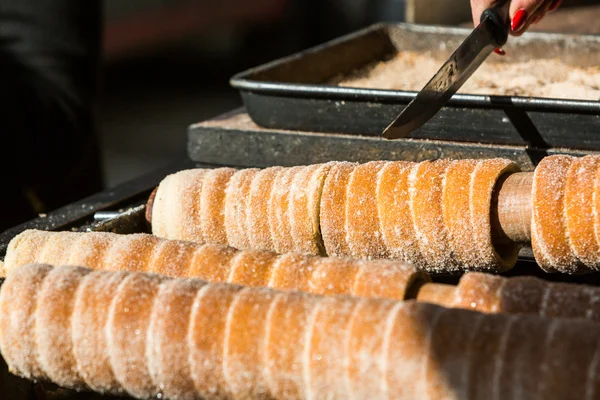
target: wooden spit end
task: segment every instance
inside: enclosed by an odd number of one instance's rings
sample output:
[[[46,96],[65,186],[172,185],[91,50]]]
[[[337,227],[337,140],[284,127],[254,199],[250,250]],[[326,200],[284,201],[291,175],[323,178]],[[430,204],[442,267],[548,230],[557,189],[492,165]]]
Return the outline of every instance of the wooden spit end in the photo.
[[[149,197],[147,204],[146,210],[145,217],[148,222],[148,223],[152,224],[152,214],[154,201],[158,190],[157,186],[152,192]]]
[[[532,202],[532,191],[534,174],[530,172],[516,173],[505,176],[498,183],[493,197],[491,211],[492,233],[493,239],[499,243],[505,243],[509,241],[524,244],[531,242],[531,223],[533,207]]]

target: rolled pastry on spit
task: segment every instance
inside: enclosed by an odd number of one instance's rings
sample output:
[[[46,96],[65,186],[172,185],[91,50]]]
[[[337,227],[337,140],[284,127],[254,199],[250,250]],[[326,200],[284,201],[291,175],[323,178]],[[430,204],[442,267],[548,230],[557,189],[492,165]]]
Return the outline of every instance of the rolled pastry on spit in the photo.
[[[520,246],[514,243],[498,245],[493,241],[491,217],[492,198],[497,183],[502,176],[520,171],[518,166],[509,160],[501,159],[483,160],[442,160],[418,163],[390,162],[380,171],[377,191],[378,207],[381,224],[381,233],[392,257],[401,259],[432,272],[453,272],[464,270],[506,271],[516,263]]]
[[[202,231],[203,219],[201,213],[201,201],[204,178],[209,170],[201,169],[186,170],[167,176],[161,183],[156,191],[152,206],[153,233],[161,237],[193,237],[200,242],[204,242],[205,238]],[[174,197],[173,193],[178,193]]]
[[[320,224],[320,206],[322,193],[326,178],[330,170],[336,163],[329,163],[327,164],[318,164],[305,167],[294,176],[290,190],[288,215],[290,226],[290,233],[294,242],[293,251],[307,254],[311,254],[325,256],[326,252],[321,233]]]
[[[5,268],[7,272],[27,264],[52,262],[57,265],[83,265],[89,268],[105,270],[150,272],[173,277],[191,277],[213,282],[222,282],[289,290],[301,290],[318,294],[351,295],[374,297],[386,297],[402,300],[415,295],[419,286],[431,279],[427,274],[408,264],[383,260],[368,261],[337,258],[324,258],[293,253],[281,255],[272,252],[256,251],[241,251],[220,245],[203,245],[191,242],[167,240],[144,234],[121,235],[110,233],[51,232],[35,230],[28,230],[16,236],[9,244],[5,260]]]
[[[427,284],[422,287],[417,296],[417,300],[447,307],[468,309],[488,313],[535,314],[544,317],[577,318],[589,320],[595,322],[600,322],[600,288],[588,285],[549,282],[533,277],[515,277],[507,278],[489,274],[472,272],[464,275],[457,286],[434,284]]]
[[[395,259],[408,262],[432,272],[444,273],[465,270],[505,271],[516,263],[519,246],[511,242],[495,244],[491,219],[493,194],[497,183],[502,177],[519,171],[517,165],[506,159],[484,160],[441,160],[418,163],[379,161],[363,164],[337,162],[300,167],[239,170],[227,182],[223,211],[228,244],[236,248],[266,250],[369,259]],[[195,219],[171,218],[162,206],[157,213],[150,211],[152,222],[162,229],[153,230],[155,234],[171,239],[202,242],[215,240],[201,230],[183,229],[163,229],[165,225],[197,223]],[[187,196],[189,184],[174,184],[187,176],[183,172],[168,177],[158,194],[175,198],[161,203],[192,204],[177,199]],[[202,183],[196,189],[201,192],[212,186]],[[149,200],[149,207],[155,206],[156,201]],[[197,176],[213,174],[204,172]]]
[[[29,379],[48,381],[60,376],[62,386],[85,390],[90,389],[109,394],[127,394],[140,399],[225,399],[260,398],[303,399],[307,398],[356,399],[489,399],[500,393],[507,398],[545,399],[550,398],[573,399],[595,398],[600,389],[600,325],[589,321],[543,318],[531,315],[486,314],[419,303],[352,297],[325,297],[296,292],[283,292],[218,283],[211,284],[196,280],[160,278],[152,274],[93,271],[75,267],[51,267],[43,265],[28,265],[11,271],[0,292],[0,350],[11,371]],[[40,335],[61,330],[65,337],[54,347],[39,346]],[[58,304],[54,309],[41,310],[36,306],[40,287]],[[106,299],[109,307],[106,317],[92,328],[81,323],[92,319]],[[74,349],[83,347],[105,349],[104,357],[88,359]],[[107,281],[114,281],[117,287],[103,300],[92,295],[104,290]],[[68,292],[50,282],[69,282],[73,289]],[[79,333],[83,329],[94,329],[97,334],[87,337]],[[41,360],[61,360],[50,363]]]
[[[545,157],[535,170],[533,185],[532,245],[536,260],[541,267],[548,272],[578,273],[600,270],[600,220],[598,211],[600,207],[600,174],[600,156],[588,156],[579,158],[563,155]]]

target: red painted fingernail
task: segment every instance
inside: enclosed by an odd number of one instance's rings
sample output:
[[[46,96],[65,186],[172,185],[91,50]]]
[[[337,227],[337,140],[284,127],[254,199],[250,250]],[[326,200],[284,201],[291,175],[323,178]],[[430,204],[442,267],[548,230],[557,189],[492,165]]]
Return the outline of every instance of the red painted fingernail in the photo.
[[[511,24],[511,28],[513,32],[517,32],[521,30],[525,25],[527,20],[528,14],[526,10],[524,9],[519,9],[515,14],[513,17]]]
[[[549,11],[553,11],[555,10],[562,4],[563,0],[554,0],[554,1],[549,8]]]
[[[506,54],[504,50],[502,49],[497,48],[493,51],[497,54],[501,56],[505,56]]]

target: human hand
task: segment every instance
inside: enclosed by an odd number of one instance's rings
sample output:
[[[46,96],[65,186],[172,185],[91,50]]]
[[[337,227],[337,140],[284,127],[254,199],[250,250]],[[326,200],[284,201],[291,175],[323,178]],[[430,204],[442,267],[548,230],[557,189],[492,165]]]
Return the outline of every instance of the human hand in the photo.
[[[511,0],[510,11],[511,26],[510,33],[514,36],[520,36],[526,31],[531,24],[535,24],[544,17],[546,13],[553,11],[561,5],[562,0]],[[479,24],[482,13],[488,8],[494,5],[495,0],[471,0],[471,4],[473,19],[475,26]]]

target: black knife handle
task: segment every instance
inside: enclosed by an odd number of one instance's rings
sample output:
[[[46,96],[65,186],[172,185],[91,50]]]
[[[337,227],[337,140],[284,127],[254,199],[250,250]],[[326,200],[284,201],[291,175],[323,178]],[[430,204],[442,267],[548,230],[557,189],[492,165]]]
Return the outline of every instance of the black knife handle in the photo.
[[[496,46],[499,48],[506,44],[508,38],[510,26],[510,17],[509,13],[511,0],[498,0],[494,6],[484,11],[481,17],[482,24],[487,17],[492,22],[492,34],[494,38]]]

